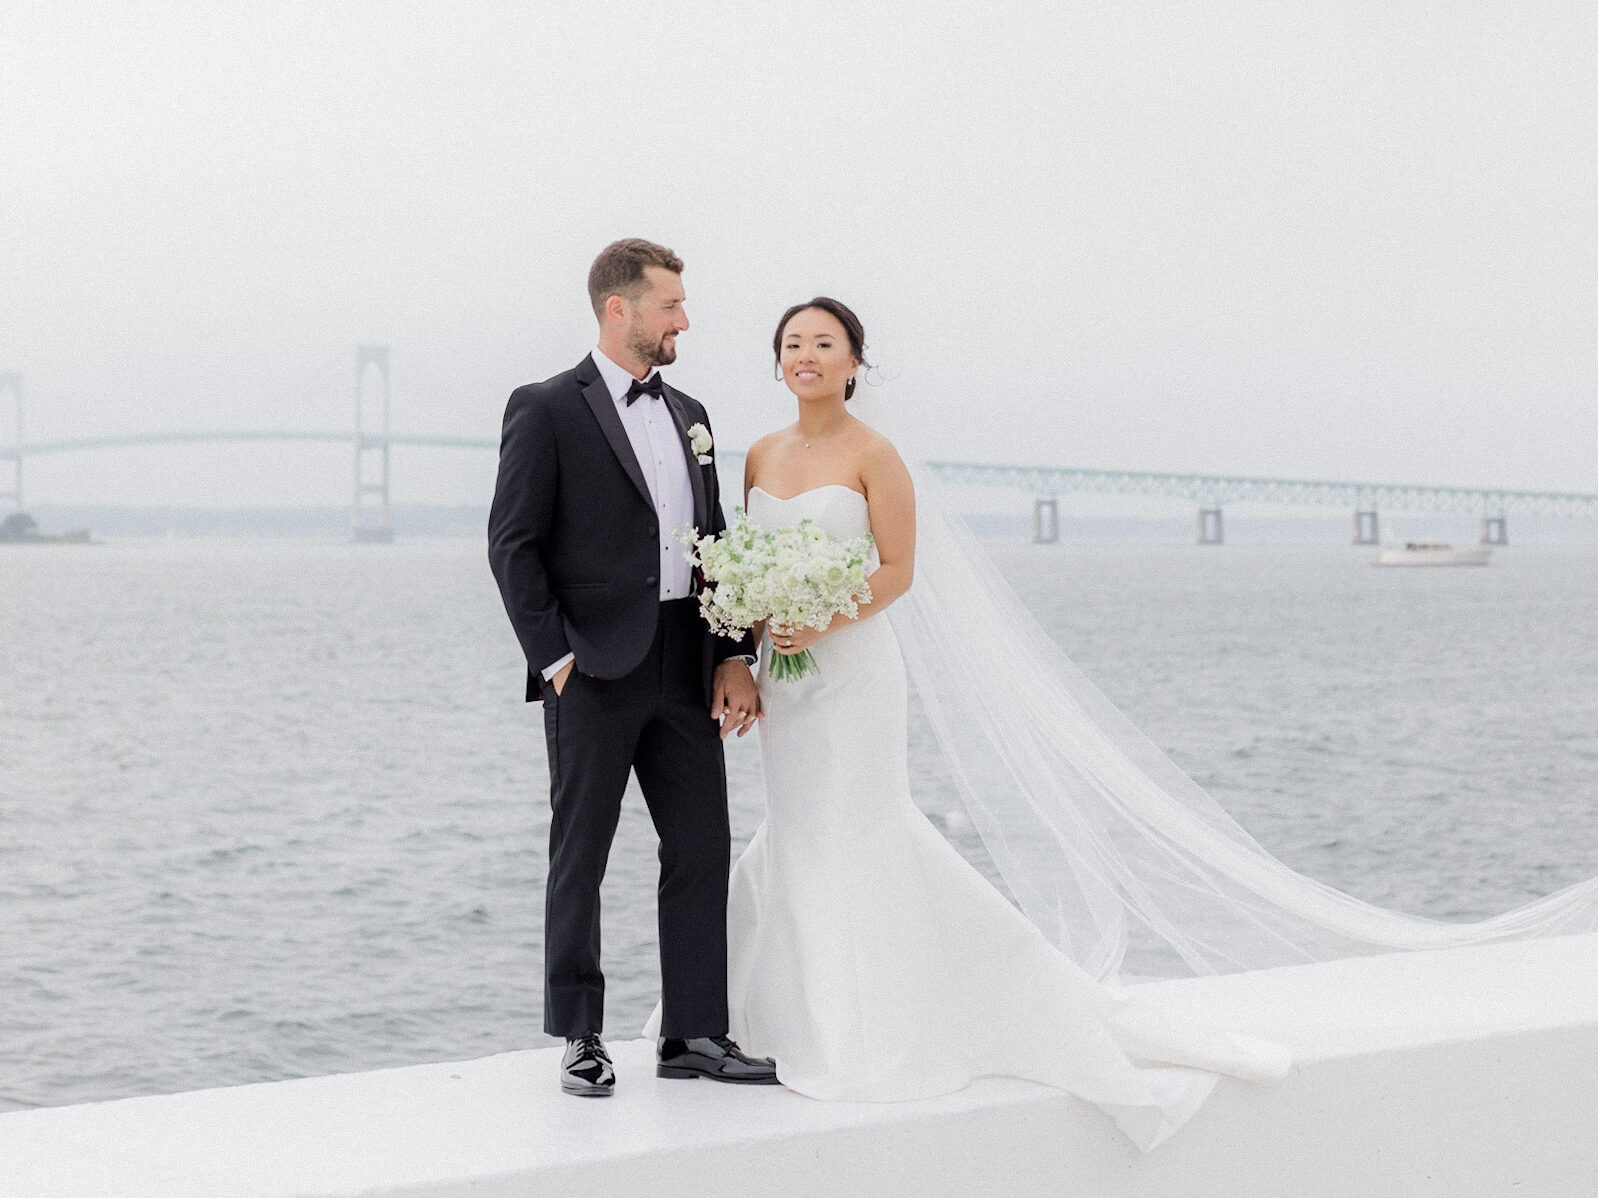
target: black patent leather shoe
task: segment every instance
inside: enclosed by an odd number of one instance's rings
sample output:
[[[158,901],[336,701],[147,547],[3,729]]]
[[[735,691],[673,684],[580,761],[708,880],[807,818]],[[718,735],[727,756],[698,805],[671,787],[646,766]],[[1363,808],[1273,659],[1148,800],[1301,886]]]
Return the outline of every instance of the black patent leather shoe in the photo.
[[[599,1035],[593,1033],[568,1039],[561,1067],[561,1088],[565,1093],[581,1096],[609,1096],[614,1092],[615,1078],[613,1063]]]
[[[657,1077],[679,1079],[708,1078],[712,1080],[738,1084],[779,1085],[773,1061],[767,1058],[749,1057],[726,1035],[719,1036],[685,1039],[662,1038],[658,1040]]]

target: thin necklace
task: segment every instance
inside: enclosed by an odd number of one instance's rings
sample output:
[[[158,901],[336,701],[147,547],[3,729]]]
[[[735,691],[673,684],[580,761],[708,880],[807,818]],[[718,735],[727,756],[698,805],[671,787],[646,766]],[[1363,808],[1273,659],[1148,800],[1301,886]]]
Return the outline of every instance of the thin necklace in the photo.
[[[802,432],[801,434],[801,438],[803,446],[807,449],[811,447],[811,442],[808,440],[804,440]],[[828,430],[829,434],[834,430]]]

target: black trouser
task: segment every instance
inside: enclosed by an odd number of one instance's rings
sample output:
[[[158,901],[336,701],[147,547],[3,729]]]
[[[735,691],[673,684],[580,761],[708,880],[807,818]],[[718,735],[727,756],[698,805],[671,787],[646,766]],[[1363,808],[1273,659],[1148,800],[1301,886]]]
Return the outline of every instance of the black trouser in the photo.
[[[600,889],[630,769],[635,771],[660,841],[658,911],[664,1035],[680,1039],[726,1033],[726,908],[730,847],[724,758],[717,724],[710,718],[704,697],[701,652],[706,631],[694,599],[662,602],[654,641],[642,663],[623,679],[603,680],[582,674],[579,660],[558,697],[547,687],[544,700],[552,805],[545,925],[545,1032],[560,1037],[603,1031],[604,978],[601,969]]]

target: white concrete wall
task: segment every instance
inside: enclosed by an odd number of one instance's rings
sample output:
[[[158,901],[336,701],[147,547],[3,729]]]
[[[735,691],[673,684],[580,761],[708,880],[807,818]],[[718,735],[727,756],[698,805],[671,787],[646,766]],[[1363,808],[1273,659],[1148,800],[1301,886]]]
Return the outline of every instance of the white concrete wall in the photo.
[[[1489,1196],[1598,1197],[1598,935],[1528,944],[1367,959],[1223,978],[1158,984],[1144,993],[1292,1047],[1299,1064],[1280,1086],[1258,1087],[1227,1080],[1193,1122],[1152,1154],[1140,1155],[1097,1110],[1043,1086],[990,1078],[941,1100],[879,1106],[818,1103],[779,1089],[656,1080],[650,1044],[615,1042],[620,1092],[609,1100],[578,1100],[557,1092],[555,1049],[514,1053],[478,1060],[0,1115],[0,1195],[4,1198],[282,1198],[316,1195],[507,1198],[524,1195],[742,1196],[762,1190],[784,1195],[1090,1195],[1094,1198],[1471,1198]]]

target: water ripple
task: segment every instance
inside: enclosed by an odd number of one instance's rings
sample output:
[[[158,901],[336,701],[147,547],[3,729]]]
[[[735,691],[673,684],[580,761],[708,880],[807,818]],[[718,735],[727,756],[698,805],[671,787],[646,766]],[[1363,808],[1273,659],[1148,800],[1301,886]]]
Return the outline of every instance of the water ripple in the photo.
[[[476,542],[414,542],[372,554],[333,544],[216,541],[123,544],[77,553],[0,557],[0,944],[0,1110],[470,1056],[540,1044],[542,882],[549,817],[540,710],[521,703],[519,656]],[[1187,553],[1174,546],[994,544],[997,559],[1064,647],[1150,734],[1289,864],[1366,898],[1441,918],[1474,918],[1598,872],[1598,638],[1593,552],[1514,548],[1484,571],[1375,572],[1346,550],[1229,547],[1222,553]],[[627,799],[606,885],[604,919],[610,1031],[629,1034],[656,999],[655,837],[636,790]],[[919,724],[911,764],[919,795],[955,844],[985,864]],[[735,837],[741,845],[759,820],[758,750],[752,737],[728,746]]]

